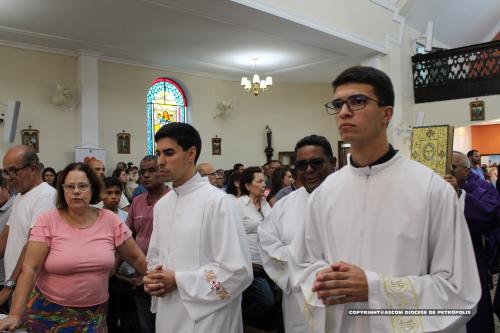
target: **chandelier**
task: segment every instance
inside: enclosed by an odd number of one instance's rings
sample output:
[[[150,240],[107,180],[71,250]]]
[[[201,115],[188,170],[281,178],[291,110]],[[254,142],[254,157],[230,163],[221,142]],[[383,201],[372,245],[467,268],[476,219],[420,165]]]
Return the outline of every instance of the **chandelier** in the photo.
[[[256,96],[258,96],[261,91],[264,91],[268,89],[273,84],[272,77],[268,75],[265,79],[261,80],[259,76],[256,72],[256,67],[258,59],[259,58],[253,58],[254,64],[254,73],[252,81],[248,80],[248,78],[246,77],[242,77],[241,82],[241,84],[246,91],[252,93]]]

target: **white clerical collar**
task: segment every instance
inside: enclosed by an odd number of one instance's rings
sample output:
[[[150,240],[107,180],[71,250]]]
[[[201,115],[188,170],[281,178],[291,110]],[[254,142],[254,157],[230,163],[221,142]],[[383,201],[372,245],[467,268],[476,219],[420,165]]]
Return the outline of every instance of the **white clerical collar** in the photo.
[[[350,153],[347,158],[348,164],[349,169],[355,174],[360,176],[367,177],[381,172],[393,165],[396,161],[403,157],[400,152],[397,152],[391,159],[383,163],[371,166],[363,167],[355,167],[351,165],[350,160]]]
[[[197,171],[188,181],[181,185],[177,187],[173,187],[174,192],[178,195],[181,195],[189,193],[204,185],[209,182],[208,181],[208,177],[201,177],[199,173]]]

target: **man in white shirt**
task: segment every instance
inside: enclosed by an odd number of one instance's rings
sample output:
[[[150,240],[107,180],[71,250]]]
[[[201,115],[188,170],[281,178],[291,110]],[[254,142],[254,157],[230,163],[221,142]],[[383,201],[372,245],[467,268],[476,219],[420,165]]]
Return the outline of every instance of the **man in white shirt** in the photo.
[[[12,193],[8,184],[7,178],[0,174],[0,232],[5,228],[11,212],[11,210],[15,197]],[[0,261],[0,287],[3,288],[5,281],[4,262],[2,258]]]
[[[294,236],[305,221],[306,204],[310,194],[332,173],[334,166],[333,161],[334,157],[330,143],[323,136],[311,135],[300,140],[295,147],[295,151],[297,158],[295,165],[296,177],[303,186],[289,194],[275,204],[268,219],[258,227],[260,257],[266,272],[283,291],[283,308],[285,332],[290,333],[305,333],[311,331],[307,309],[303,309],[304,299],[299,288],[292,289],[288,270],[289,252],[289,246]]]
[[[290,246],[292,287],[299,287],[311,309],[315,331],[339,333],[370,332],[465,332],[465,324],[471,318],[466,311],[473,312],[482,293],[469,232],[455,192],[440,176],[424,166],[401,155],[389,145],[386,130],[393,114],[394,94],[390,77],[375,68],[358,66],[346,70],[333,81],[334,100],[326,104],[328,113],[334,114],[342,141],[352,144],[349,164],[331,175],[313,192],[308,200],[305,223]],[[466,310],[463,315],[447,316],[404,315],[386,316],[355,316],[350,310],[376,310],[380,309],[414,310],[431,309],[455,309]]]
[[[144,279],[145,291],[158,298],[152,304],[152,309],[156,314],[156,332],[167,333],[242,332],[241,303],[241,292],[252,282],[252,269],[243,229],[239,222],[238,212],[233,200],[198,174],[195,167],[201,148],[201,139],[198,132],[191,125],[183,123],[170,123],[161,128],[155,135],[159,172],[167,180],[173,182],[173,189],[159,200],[154,207],[153,220],[153,232],[151,236],[147,257],[149,270]]]
[[[3,176],[7,178],[10,186],[17,194],[13,204],[11,213],[6,226],[0,235],[0,254],[4,259],[4,263],[6,280],[5,287],[0,293],[0,305],[5,303],[10,297],[15,287],[16,282],[21,272],[25,253],[25,247],[29,234],[31,228],[40,214],[44,212],[55,208],[56,190],[51,186],[43,181],[41,176],[39,159],[35,151],[29,146],[19,145],[8,150],[3,159]]]

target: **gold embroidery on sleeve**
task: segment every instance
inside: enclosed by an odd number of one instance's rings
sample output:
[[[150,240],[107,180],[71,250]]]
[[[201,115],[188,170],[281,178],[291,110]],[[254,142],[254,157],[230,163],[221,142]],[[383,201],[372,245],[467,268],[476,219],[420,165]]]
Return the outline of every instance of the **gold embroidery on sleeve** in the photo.
[[[230,295],[225,288],[221,285],[220,281],[217,281],[216,278],[215,274],[213,270],[206,270],[204,271],[206,280],[210,285],[210,289],[215,291],[217,296],[218,296],[219,300],[226,300],[230,298]]]
[[[413,286],[409,278],[401,278],[385,277],[381,275],[380,277],[383,282],[384,286],[385,295],[393,309],[419,309],[418,300]],[[404,333],[412,333],[423,332],[423,327],[420,316],[395,316],[390,318],[392,325],[393,332]]]

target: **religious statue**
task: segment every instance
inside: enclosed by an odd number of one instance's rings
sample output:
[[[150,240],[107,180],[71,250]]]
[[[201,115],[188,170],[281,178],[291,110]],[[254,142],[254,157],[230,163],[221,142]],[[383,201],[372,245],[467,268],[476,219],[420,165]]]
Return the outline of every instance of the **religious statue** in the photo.
[[[267,161],[268,162],[270,162],[272,159],[274,149],[272,147],[272,131],[268,124],[267,126],[266,124],[265,132],[266,136],[267,145],[264,151],[266,155]]]

